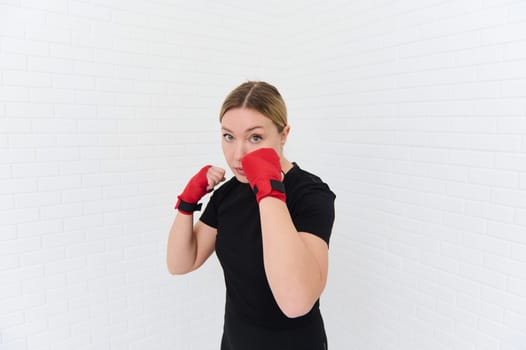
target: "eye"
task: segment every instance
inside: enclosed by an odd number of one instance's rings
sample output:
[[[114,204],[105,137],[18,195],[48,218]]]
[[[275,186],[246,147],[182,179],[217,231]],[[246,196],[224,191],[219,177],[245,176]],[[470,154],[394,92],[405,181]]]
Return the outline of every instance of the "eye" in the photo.
[[[227,133],[223,134],[223,139],[224,137],[225,141],[231,141],[235,138],[230,134]]]
[[[262,139],[263,138],[259,135],[255,134],[250,136],[250,142],[255,143],[259,143]]]

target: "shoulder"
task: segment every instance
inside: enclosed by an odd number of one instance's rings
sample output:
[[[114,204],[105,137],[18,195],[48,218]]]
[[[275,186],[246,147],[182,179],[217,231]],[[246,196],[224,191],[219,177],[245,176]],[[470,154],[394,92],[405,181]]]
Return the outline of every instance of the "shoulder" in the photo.
[[[328,184],[323,181],[320,177],[303,169],[294,162],[294,167],[285,175],[284,182],[287,193],[287,195],[297,195],[316,194],[328,197],[332,199],[336,197],[334,193],[330,188]]]
[[[205,209],[200,218],[204,223],[212,227],[217,228],[218,221],[218,210],[229,196],[229,194],[233,192],[237,186],[239,182],[234,178],[233,178],[221,184],[219,187],[215,188],[207,204]]]
[[[225,182],[219,187],[215,189],[212,195],[211,200],[221,200],[238,187],[240,183],[235,177],[232,177],[232,178]]]
[[[301,232],[307,232],[319,237],[329,244],[333,224],[335,217],[335,195],[328,185],[318,176],[302,169],[296,164],[285,176],[284,181],[287,199],[287,203],[292,219],[297,230]]]

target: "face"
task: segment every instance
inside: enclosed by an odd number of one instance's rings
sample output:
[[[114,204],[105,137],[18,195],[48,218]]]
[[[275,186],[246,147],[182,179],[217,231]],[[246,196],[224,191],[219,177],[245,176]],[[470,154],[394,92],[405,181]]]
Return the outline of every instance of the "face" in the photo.
[[[283,147],[290,129],[288,126],[280,133],[272,120],[255,110],[244,108],[235,108],[227,111],[224,115],[221,122],[222,140],[222,147],[225,158],[229,166],[238,180],[246,183],[247,181],[241,165],[241,160],[245,154],[260,148],[272,148],[283,158]]]

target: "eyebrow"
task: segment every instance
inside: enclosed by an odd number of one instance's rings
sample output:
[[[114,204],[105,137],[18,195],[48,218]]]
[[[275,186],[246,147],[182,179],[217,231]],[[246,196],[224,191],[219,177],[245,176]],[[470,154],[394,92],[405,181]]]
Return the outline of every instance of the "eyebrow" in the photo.
[[[245,134],[246,133],[250,132],[256,129],[262,128],[262,129],[265,127],[261,126],[255,126],[250,128],[249,128],[245,130]],[[223,126],[222,125],[222,129],[225,131],[230,132],[232,133],[233,131]]]

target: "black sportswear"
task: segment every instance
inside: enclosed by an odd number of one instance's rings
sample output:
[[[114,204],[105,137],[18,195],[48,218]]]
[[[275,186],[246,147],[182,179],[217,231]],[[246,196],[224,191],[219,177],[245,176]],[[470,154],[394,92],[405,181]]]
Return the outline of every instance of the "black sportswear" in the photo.
[[[225,323],[221,350],[252,350],[263,349],[282,350],[305,349],[322,350],[327,349],[325,333],[318,300],[308,314],[297,318],[288,318],[279,308],[273,296],[264,271],[260,217],[255,195],[247,183],[241,183],[234,176],[214,192],[200,220],[211,227],[217,228],[216,253],[223,268],[226,287]],[[335,196],[328,186],[318,177],[302,169],[295,163],[293,168],[286,173],[283,180],[286,193],[286,202],[294,224],[298,232],[306,232],[316,235],[329,244],[334,218],[334,204]]]

